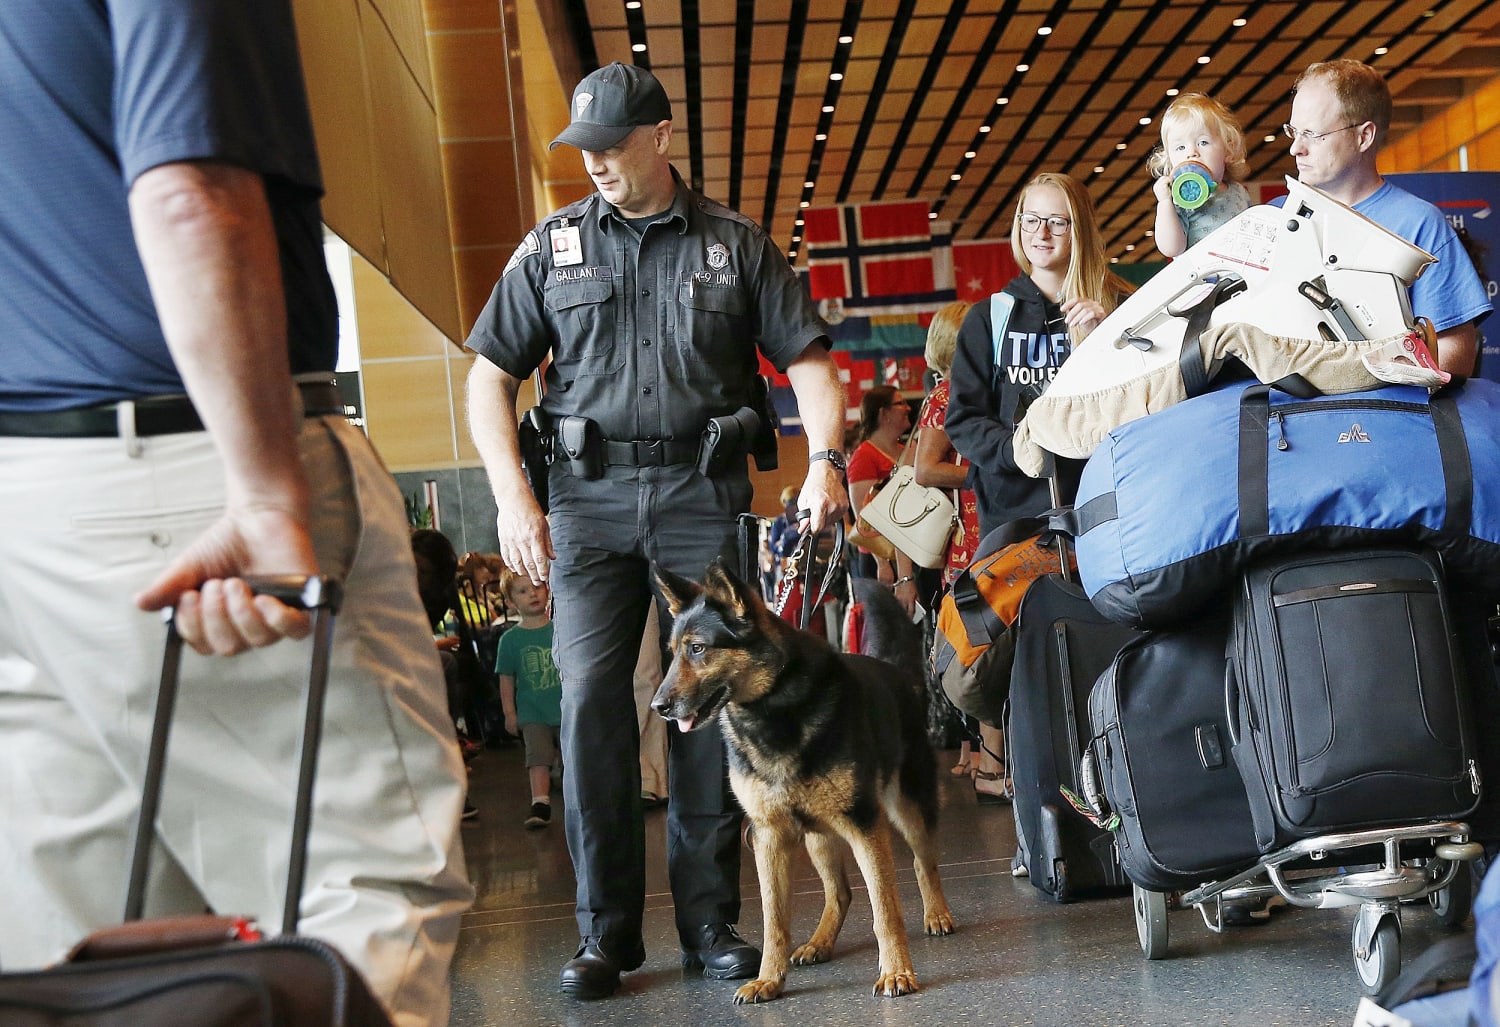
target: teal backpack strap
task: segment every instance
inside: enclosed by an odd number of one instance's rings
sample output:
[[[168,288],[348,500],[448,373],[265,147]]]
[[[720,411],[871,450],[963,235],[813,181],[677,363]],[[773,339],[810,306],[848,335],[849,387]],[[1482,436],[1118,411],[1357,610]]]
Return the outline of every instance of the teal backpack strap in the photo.
[[[1008,324],[1016,302],[1014,297],[1003,291],[992,294],[990,298],[990,308],[992,323],[992,373],[997,373],[1001,364],[1002,344]]]

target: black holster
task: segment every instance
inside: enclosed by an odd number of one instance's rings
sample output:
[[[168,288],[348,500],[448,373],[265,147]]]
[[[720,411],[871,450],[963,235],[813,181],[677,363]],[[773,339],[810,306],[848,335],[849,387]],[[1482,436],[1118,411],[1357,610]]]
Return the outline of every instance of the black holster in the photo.
[[[779,453],[778,438],[780,431],[779,418],[771,399],[769,380],[764,376],[756,373],[751,380],[749,406],[759,415],[759,425],[752,437],[749,448],[758,470],[763,472],[777,469],[779,465]]]
[[[553,458],[553,442],[554,434],[550,416],[539,406],[534,406],[522,415],[518,427],[518,442],[523,472],[536,501],[544,513],[549,510],[549,468]]]
[[[706,476],[716,476],[728,470],[734,460],[748,452],[760,425],[759,415],[749,407],[742,407],[732,415],[710,418],[701,437],[698,464],[698,470]]]

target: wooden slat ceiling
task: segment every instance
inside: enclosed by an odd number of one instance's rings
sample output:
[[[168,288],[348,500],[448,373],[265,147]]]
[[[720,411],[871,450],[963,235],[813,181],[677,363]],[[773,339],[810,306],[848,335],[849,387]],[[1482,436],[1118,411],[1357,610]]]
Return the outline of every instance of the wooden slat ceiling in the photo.
[[[1041,171],[1066,171],[1087,181],[1103,220],[1109,252],[1123,260],[1160,259],[1146,237],[1154,217],[1145,160],[1159,140],[1159,118],[1173,90],[1209,92],[1235,111],[1246,131],[1252,180],[1279,178],[1293,169],[1279,126],[1288,118],[1293,81],[1313,61],[1345,56],[1367,61],[1387,72],[1397,99],[1395,135],[1460,98],[1474,84],[1500,73],[1500,5],[1488,0],[1410,0],[1208,3],[1173,0],[865,0],[566,0],[568,23],[583,71],[617,60],[648,66],[662,80],[675,106],[674,163],[697,187],[760,221],[790,253],[799,253],[795,221],[800,206],[921,198],[964,239],[1004,236],[1020,185]]]

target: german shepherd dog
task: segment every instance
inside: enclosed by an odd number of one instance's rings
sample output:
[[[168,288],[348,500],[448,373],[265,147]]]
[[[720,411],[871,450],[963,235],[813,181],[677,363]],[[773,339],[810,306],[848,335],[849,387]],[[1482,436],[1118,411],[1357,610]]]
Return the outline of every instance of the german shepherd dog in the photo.
[[[920,674],[866,656],[840,654],[820,638],[792,626],[769,610],[758,595],[718,560],[710,566],[703,586],[657,567],[656,577],[674,619],[669,643],[674,660],[651,706],[686,731],[703,728],[717,716],[726,739],[731,787],[751,821],[764,916],[763,952],[758,977],[737,989],[735,1003],[769,1001],[782,993],[789,963],[804,965],[828,961],[850,905],[851,891],[838,839],[850,845],[871,895],[879,954],[878,995],[897,996],[918,990],[898,901],[889,826],[893,823],[912,848],[927,935],[952,934],[955,925],[940,884],[934,838],[937,809],[936,758],[925,730],[925,698]],[[820,922],[808,942],[792,950],[789,909],[791,860],[797,840],[804,839],[826,897]],[[896,605],[889,593],[880,588],[884,602]]]

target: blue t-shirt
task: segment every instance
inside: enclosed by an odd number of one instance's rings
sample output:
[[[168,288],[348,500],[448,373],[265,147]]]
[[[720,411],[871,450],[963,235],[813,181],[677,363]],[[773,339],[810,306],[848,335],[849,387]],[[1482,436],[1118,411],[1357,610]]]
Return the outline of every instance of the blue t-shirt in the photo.
[[[3,0],[0,11],[0,250],[0,410],[46,410],[184,390],[158,323],[128,219],[127,192],[139,174],[166,162],[209,158],[242,166],[264,175],[280,248],[294,372],[332,370],[337,356],[336,306],[323,257],[319,199],[322,189],[289,0]]]
[[[1455,231],[1436,206],[1386,181],[1373,193],[1351,208],[1435,257],[1437,262],[1427,266],[1409,290],[1413,315],[1428,317],[1438,333],[1470,321],[1482,322],[1493,309],[1486,290]],[[1285,202],[1285,196],[1272,199],[1271,206],[1282,207]]]
[[[546,625],[536,628],[512,627],[500,636],[495,670],[497,674],[511,677],[515,681],[517,724],[532,723],[561,726],[561,681],[552,654],[553,626],[550,620]]]

